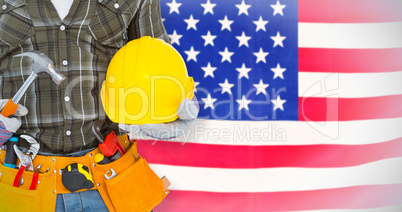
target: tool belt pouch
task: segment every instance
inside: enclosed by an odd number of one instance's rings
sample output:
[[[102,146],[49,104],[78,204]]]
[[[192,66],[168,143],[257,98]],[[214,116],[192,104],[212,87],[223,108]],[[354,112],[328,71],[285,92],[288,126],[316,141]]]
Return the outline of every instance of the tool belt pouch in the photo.
[[[147,162],[143,158],[139,158],[133,165],[126,170],[110,180],[106,180],[106,187],[116,211],[136,211],[140,212],[144,211],[148,212],[152,210],[166,195],[162,181],[150,168]]]
[[[30,185],[33,177],[33,172],[28,171],[24,171],[22,175],[23,183],[19,188],[13,186],[13,182],[16,175],[17,175],[18,169],[14,169],[10,168],[4,166],[4,159],[5,151],[2,150],[0,153],[0,162],[1,160],[0,169],[0,211],[51,211],[50,201],[54,200],[55,193],[54,195],[51,189],[52,185],[51,184],[43,183],[45,181],[49,181],[51,174],[50,172],[45,174],[39,174],[39,180],[43,182],[41,183],[37,190],[29,190]]]
[[[35,190],[31,190],[13,187],[13,186],[2,183],[0,183],[0,211],[27,211],[31,210],[36,211],[41,211],[40,202],[41,204],[41,197],[39,191]],[[6,168],[7,167],[0,168],[0,172],[5,171],[1,169]]]
[[[105,179],[104,184],[107,192],[100,192],[104,200],[111,198],[110,199],[114,207],[114,211],[122,211],[149,212],[166,197],[169,192],[166,187],[166,183],[153,172],[146,160],[139,155],[136,150],[136,142],[134,142],[126,153],[119,159],[111,163],[103,165],[97,165],[95,168],[96,175],[102,174],[103,179]],[[117,175],[109,179],[104,177],[105,171],[107,175],[111,175],[111,168]],[[105,194],[109,196],[109,198],[105,198]],[[108,207],[111,212],[113,208]]]
[[[67,158],[57,157],[36,156],[34,163],[34,168],[40,163],[46,167],[50,167],[50,171],[39,175],[39,183],[36,190],[29,190],[30,185],[33,177],[33,172],[29,171],[24,171],[22,175],[23,183],[19,188],[13,187],[14,178],[19,170],[10,168],[3,166],[4,162],[5,150],[0,150],[0,211],[54,211],[57,195],[59,193],[70,193],[63,185],[61,181],[61,176],[56,170],[63,168],[68,164],[76,162],[82,163],[90,168],[95,182],[95,190],[97,188],[110,212],[117,211],[149,212],[166,197],[169,192],[167,188],[169,185],[167,178],[161,179],[153,172],[146,161],[137,152],[136,141],[124,142],[129,140],[127,135],[118,136],[119,141],[125,145],[122,146],[126,149],[126,153],[117,160],[104,165],[96,164],[93,156],[101,151],[97,149],[84,156],[75,158],[71,157]],[[116,173],[113,177],[111,170]],[[55,158],[54,162],[51,158]]]

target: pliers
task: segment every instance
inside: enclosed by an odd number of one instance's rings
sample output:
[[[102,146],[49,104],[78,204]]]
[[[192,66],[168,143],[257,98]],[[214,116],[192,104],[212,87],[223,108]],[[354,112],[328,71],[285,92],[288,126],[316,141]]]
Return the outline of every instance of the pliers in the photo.
[[[24,171],[26,170],[34,172],[33,179],[32,180],[29,190],[35,190],[38,182],[39,175],[36,171],[35,173],[34,171],[32,162],[39,150],[39,143],[32,137],[26,135],[22,135],[19,137],[26,139],[30,144],[30,148],[27,153],[28,154],[24,154],[15,144],[13,147],[16,154],[20,161],[19,166],[18,164],[19,170],[14,180],[14,182],[13,186],[15,187],[19,187],[21,177]],[[32,153],[32,156],[28,155]]]

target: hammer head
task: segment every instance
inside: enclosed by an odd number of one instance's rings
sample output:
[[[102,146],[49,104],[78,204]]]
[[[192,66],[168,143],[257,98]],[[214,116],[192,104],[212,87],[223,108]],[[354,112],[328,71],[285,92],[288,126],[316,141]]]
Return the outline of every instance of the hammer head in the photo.
[[[50,75],[53,81],[58,85],[66,78],[64,75],[56,71],[53,65],[53,62],[48,56],[41,52],[36,51],[32,51],[30,52],[26,52],[16,55],[15,56],[15,57],[24,56],[30,57],[34,62],[33,69],[32,67],[32,72],[36,74],[42,73],[46,73]]]

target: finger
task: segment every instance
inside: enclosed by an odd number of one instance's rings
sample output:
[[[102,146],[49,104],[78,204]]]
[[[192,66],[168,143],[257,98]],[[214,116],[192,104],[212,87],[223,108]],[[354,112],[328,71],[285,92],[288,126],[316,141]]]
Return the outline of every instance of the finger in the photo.
[[[169,130],[170,126],[169,128],[170,124],[168,123],[165,123],[161,124],[148,124],[140,125],[140,129],[143,131],[154,131],[165,130]]]
[[[8,101],[8,99],[0,99],[0,108],[1,110]]]
[[[181,120],[179,119],[172,122],[167,123],[163,124],[152,124],[142,125],[141,127],[141,131],[149,136],[160,139],[167,140],[174,138],[179,137],[185,134],[191,126],[192,124],[195,120]]]
[[[21,127],[21,118],[19,117],[13,117],[11,118],[4,118],[7,119],[3,121],[4,125],[5,125],[7,130],[14,133]]]
[[[20,116],[18,117],[24,116],[28,114],[28,109],[24,106],[20,104],[19,104],[17,109],[15,113],[14,112],[14,116]]]
[[[16,111],[13,115],[14,116],[23,116],[27,115],[28,111],[28,109],[24,106],[20,104],[19,104]],[[0,102],[0,109],[3,109],[4,105],[10,100],[7,99],[1,99]]]
[[[199,112],[200,106],[199,108],[199,103],[197,97],[194,95],[192,99],[191,98],[192,103],[193,101],[196,106]]]
[[[136,134],[140,134],[140,129],[139,125],[135,125],[119,124],[119,128],[127,132],[128,132]]]
[[[196,118],[198,115],[199,110],[195,102],[188,99],[184,99],[186,100],[183,100],[183,106],[182,110],[179,111],[178,114],[179,119],[185,120],[189,120],[196,119]]]
[[[164,138],[164,140],[169,140],[173,138],[180,137],[181,137],[187,133],[188,133],[189,128],[193,125],[192,124],[195,120],[196,119],[188,120],[182,120],[178,119],[173,122],[169,123],[170,125],[169,127],[171,130],[168,138]]]
[[[188,108],[190,116],[190,119],[196,119],[198,115],[199,111],[199,109],[196,104],[195,104],[192,100],[189,104]]]
[[[129,131],[129,125],[119,123],[118,126],[121,130],[128,131]]]
[[[141,131],[146,135],[153,138],[157,138],[159,139],[166,140],[175,136],[175,132],[174,132],[172,123],[167,123],[169,124],[151,124],[141,125]]]

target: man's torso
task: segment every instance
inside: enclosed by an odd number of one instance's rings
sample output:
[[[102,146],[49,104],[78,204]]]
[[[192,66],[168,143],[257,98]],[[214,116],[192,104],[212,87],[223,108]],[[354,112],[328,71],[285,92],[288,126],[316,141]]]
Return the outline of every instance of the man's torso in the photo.
[[[27,116],[22,118],[22,126],[17,133],[28,133],[37,138],[41,143],[41,151],[60,153],[77,151],[90,148],[96,145],[95,138],[91,132],[92,121],[96,119],[105,119],[105,114],[99,96],[100,87],[105,77],[108,63],[119,48],[127,43],[127,27],[129,23],[135,16],[142,1],[74,0],[69,12],[62,22],[50,0],[40,1],[35,4],[31,3],[26,4],[25,0],[4,0],[3,9],[0,13],[0,70],[1,76],[0,93],[2,99],[7,99],[12,97],[31,73],[32,60],[25,57],[11,57],[20,53],[35,50],[45,53],[52,59],[56,69],[66,76],[66,80],[59,86],[52,82],[49,75],[44,74],[40,75],[29,88],[20,102],[28,108],[29,112]]]

